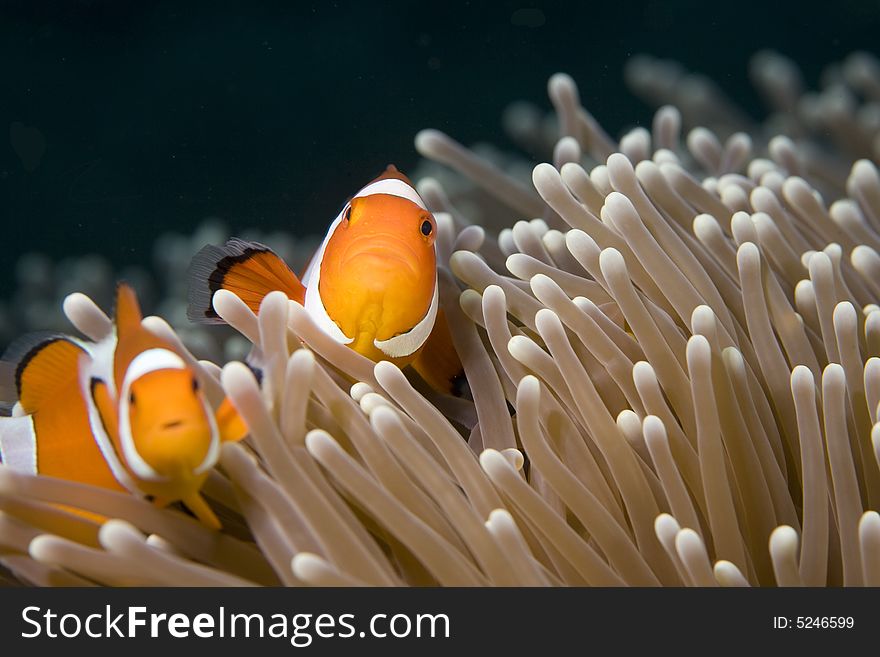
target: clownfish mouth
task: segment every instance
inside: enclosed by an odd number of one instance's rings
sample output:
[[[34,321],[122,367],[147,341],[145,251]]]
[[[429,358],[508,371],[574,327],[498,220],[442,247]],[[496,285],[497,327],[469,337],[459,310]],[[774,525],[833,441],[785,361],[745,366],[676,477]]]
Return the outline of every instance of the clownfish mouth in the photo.
[[[418,267],[419,259],[412,247],[402,240],[395,238],[387,238],[379,240],[371,240],[365,244],[354,244],[347,249],[343,256],[343,266],[350,266],[356,262],[368,259],[370,268],[377,271],[386,271],[403,269],[415,276],[419,274]]]

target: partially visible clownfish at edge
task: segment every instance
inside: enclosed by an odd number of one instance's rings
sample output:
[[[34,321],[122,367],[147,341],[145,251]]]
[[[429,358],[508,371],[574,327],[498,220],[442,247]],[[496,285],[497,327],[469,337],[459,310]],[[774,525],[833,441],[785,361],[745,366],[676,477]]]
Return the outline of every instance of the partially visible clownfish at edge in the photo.
[[[25,336],[11,345],[3,359],[18,398],[11,417],[0,417],[0,459],[7,467],[30,474],[41,474],[135,494],[152,500],[160,507],[179,500],[208,527],[219,528],[221,524],[199,491],[218,459],[221,442],[241,440],[248,432],[228,398],[214,411],[202,391],[198,375],[173,345],[142,326],[142,315],[134,290],[124,283],[118,286],[113,331],[97,343],[59,334]],[[73,502],[65,508],[97,521],[103,517],[76,509]]]
[[[263,297],[278,289],[303,306],[319,327],[332,338],[374,361],[388,360],[402,368],[410,364],[431,387],[443,393],[455,393],[463,374],[442,309],[438,305],[437,261],[435,247],[436,221],[407,177],[390,164],[385,172],[354,195],[331,224],[324,239],[300,280],[280,257],[262,244],[232,238],[223,246],[206,245],[194,258],[190,268],[189,319],[202,323],[222,323],[213,306],[213,295],[221,288],[233,292],[257,314]]]

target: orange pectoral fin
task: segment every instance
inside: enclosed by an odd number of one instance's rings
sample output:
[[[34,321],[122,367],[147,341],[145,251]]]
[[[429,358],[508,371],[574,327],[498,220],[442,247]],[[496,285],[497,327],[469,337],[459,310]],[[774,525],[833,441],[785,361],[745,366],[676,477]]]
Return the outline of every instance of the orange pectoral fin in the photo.
[[[228,397],[226,397],[217,410],[215,416],[220,435],[221,441],[226,442],[228,441],[237,442],[243,439],[249,432],[248,427],[240,416]]]
[[[189,271],[189,301],[187,313],[190,320],[203,323],[222,323],[213,308],[212,301],[214,293],[221,289],[232,291],[238,296],[256,313],[263,298],[272,291],[282,291],[291,299],[303,304],[305,296],[305,287],[282,259],[265,245],[233,238],[222,247],[208,245],[202,248],[192,260]]]
[[[463,377],[463,369],[458,355],[454,347],[444,313],[440,310],[431,333],[419,353],[412,366],[425,381],[437,391],[449,394],[457,394],[456,382]]]

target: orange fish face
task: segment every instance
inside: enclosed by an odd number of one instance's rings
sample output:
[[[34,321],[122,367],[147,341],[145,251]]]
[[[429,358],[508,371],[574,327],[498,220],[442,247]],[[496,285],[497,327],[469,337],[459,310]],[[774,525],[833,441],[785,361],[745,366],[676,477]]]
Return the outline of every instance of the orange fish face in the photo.
[[[327,242],[320,267],[320,296],[327,314],[349,338],[353,338],[352,348],[376,360],[393,356],[376,344],[408,332],[426,318],[434,300],[436,281],[436,259],[434,246],[436,223],[432,214],[409,199],[389,194],[379,193],[354,198],[343,214],[341,221]]]
[[[130,384],[127,401],[129,425],[132,443],[137,453],[150,468],[163,477],[192,477],[204,464],[210,453],[216,430],[208,413],[195,376],[188,368],[180,369],[159,369],[143,374]]]

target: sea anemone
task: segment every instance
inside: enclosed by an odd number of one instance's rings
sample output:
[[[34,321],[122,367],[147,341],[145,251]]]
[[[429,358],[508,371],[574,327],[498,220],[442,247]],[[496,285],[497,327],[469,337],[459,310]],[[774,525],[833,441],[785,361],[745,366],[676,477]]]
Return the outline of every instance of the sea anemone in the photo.
[[[389,362],[373,363],[324,335],[302,308],[277,291],[266,296],[257,316],[231,292],[217,292],[214,309],[260,353],[261,383],[245,364],[200,362],[218,394],[227,393],[251,430],[245,444],[227,444],[204,490],[225,526],[213,533],[178,509],[160,509],[128,495],[0,468],[0,562],[18,579],[35,584],[244,585],[698,585],[880,585],[880,268],[880,132],[880,64],[870,56],[857,53],[827,75],[821,93],[804,93],[794,64],[773,53],[754,58],[751,75],[775,111],[764,125],[755,125],[710,83],[668,62],[634,57],[626,73],[637,94],[661,106],[650,130],[635,128],[615,142],[581,105],[573,79],[557,74],[548,83],[559,129],[555,143],[547,143],[547,121],[523,105],[506,118],[513,136],[535,153],[552,146],[552,162],[533,167],[530,186],[516,177],[522,161],[506,158],[507,171],[435,130],[416,137],[419,152],[462,173],[468,184],[422,179],[419,188],[438,220],[441,300],[473,399],[440,395]],[[84,296],[64,306],[79,329],[101,319]],[[101,524],[57,507],[61,502],[113,519]],[[147,327],[173,338],[171,326],[154,316]]]

